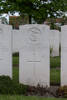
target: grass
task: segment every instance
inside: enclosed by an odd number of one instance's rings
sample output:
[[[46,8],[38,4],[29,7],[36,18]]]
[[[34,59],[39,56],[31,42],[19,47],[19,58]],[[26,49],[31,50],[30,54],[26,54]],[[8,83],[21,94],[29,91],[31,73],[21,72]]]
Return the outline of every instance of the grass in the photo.
[[[17,56],[13,56],[13,65],[18,65],[19,63],[19,57]]]
[[[60,61],[61,61],[59,56],[57,57],[50,57],[50,81],[51,85],[60,85],[60,65],[61,67],[60,63],[61,65]]]
[[[17,82],[18,84],[19,80],[19,68],[17,67],[13,67],[13,81]]]
[[[57,57],[50,57],[50,67],[53,68],[60,67],[61,66],[60,63],[61,65],[60,61],[60,57],[59,56]]]
[[[9,96],[4,95],[0,95],[0,100],[67,100],[67,99],[61,98],[57,99],[59,98],[47,98],[41,97],[29,96],[22,96],[14,95],[16,96],[11,96],[7,95]]]
[[[50,81],[51,85],[60,85],[60,70],[59,69],[55,69],[55,67],[53,70],[53,67],[50,71]]]
[[[13,81],[18,82],[19,82],[19,55],[20,54],[16,53],[14,54],[13,55]]]

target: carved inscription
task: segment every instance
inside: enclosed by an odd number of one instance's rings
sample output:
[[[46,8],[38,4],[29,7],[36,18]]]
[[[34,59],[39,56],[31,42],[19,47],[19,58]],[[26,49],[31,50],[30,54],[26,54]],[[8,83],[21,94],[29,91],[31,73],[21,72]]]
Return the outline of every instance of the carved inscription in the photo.
[[[34,44],[40,43],[41,32],[40,29],[39,29],[35,27],[29,29],[30,33],[30,37],[29,38],[31,43],[36,43]]]

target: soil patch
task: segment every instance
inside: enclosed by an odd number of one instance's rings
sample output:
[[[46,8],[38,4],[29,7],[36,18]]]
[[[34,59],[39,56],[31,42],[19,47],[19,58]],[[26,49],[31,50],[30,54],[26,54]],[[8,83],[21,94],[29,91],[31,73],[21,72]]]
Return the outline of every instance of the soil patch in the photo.
[[[26,95],[29,96],[36,96],[49,97],[57,97],[57,91],[59,87],[60,86],[51,86],[50,88],[46,87],[45,88],[38,86],[36,87],[28,86],[27,93]]]

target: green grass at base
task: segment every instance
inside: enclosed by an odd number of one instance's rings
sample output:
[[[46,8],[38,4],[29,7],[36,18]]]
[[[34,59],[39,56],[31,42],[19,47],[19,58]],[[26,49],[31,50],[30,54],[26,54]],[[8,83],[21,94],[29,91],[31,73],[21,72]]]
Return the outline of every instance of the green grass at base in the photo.
[[[61,65],[60,66],[61,62],[59,55],[58,57],[50,57],[50,67],[53,68],[60,67]]]
[[[50,70],[50,83],[52,84],[56,84],[54,85],[60,84],[60,69],[56,69],[54,68]]]
[[[17,64],[15,65],[19,64],[19,56],[13,56],[13,65],[14,65]]]
[[[56,98],[46,98],[42,97],[30,96],[17,96],[19,95],[12,96],[4,95],[0,95],[0,100],[67,100],[67,99],[61,98],[60,99]]]
[[[17,67],[13,67],[13,81],[17,82],[18,84],[19,80],[19,68]]]

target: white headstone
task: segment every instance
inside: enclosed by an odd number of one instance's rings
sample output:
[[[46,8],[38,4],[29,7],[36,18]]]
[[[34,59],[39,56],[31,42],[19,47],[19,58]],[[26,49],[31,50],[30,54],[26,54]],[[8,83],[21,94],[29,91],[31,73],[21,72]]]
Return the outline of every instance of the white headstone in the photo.
[[[12,77],[12,59],[11,46],[11,27],[7,25],[1,24],[0,22],[0,76],[3,75]]]
[[[62,28],[61,33],[61,85],[64,86],[62,85],[67,85],[67,25],[63,26],[62,26],[61,30]]]
[[[37,86],[39,84],[41,86],[49,86],[50,84],[50,75],[49,60],[49,56],[50,58],[49,51],[50,53],[49,48],[49,27],[45,25],[40,25],[34,24],[36,25],[28,25],[22,26],[20,27],[22,34],[22,40],[23,40],[21,44],[22,44],[22,48],[20,50],[20,62],[19,75],[19,79],[20,83],[27,84],[25,85]]]
[[[50,47],[52,50],[51,56],[59,56],[59,41],[60,43],[59,38],[59,31],[55,30],[51,30],[49,31],[50,37]]]
[[[19,52],[20,48],[21,48],[21,44],[22,38],[20,30],[12,30],[13,38],[13,46],[12,51],[13,53],[18,52]]]

